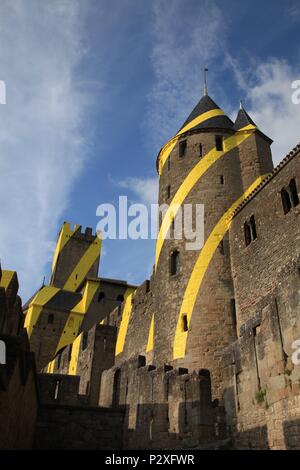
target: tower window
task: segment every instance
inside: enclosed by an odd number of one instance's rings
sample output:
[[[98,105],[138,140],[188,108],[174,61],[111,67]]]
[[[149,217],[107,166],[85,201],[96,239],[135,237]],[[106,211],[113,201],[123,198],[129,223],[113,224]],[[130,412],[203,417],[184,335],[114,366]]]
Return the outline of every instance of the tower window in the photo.
[[[294,207],[298,205],[299,204],[299,200],[297,188],[295,179],[293,178],[290,182],[289,186],[291,197],[292,206]]]
[[[235,331],[237,335],[237,321],[236,310],[236,306],[235,299],[231,299],[230,302],[230,307],[232,322],[232,324],[235,330]]]
[[[215,136],[215,140],[216,148],[217,151],[223,151],[223,137],[221,136]]]
[[[170,171],[171,164],[170,157],[170,155],[167,160],[167,170]]]
[[[171,195],[171,187],[169,184],[167,187],[166,193],[167,199],[169,199]]]
[[[117,297],[117,301],[122,302],[124,301],[124,296],[122,295],[118,295]]]
[[[185,332],[189,331],[188,330],[188,323],[187,316],[185,313],[182,317],[182,330]]]
[[[287,214],[293,208],[291,207],[295,207],[300,204],[299,203],[299,198],[295,178],[292,178],[290,182],[288,186],[289,187],[282,188],[281,192],[281,196],[283,209],[284,214]]]
[[[247,247],[252,241],[253,241],[257,238],[257,234],[256,227],[255,219],[254,215],[252,215],[249,221],[244,223],[244,229],[245,243]]]
[[[284,214],[287,214],[291,209],[291,203],[289,194],[285,188],[282,188],[281,193],[282,203]]]
[[[88,332],[83,332],[82,341],[82,351],[87,349],[88,341]]]
[[[102,301],[105,297],[105,294],[102,290],[98,295],[98,302]]]
[[[220,177],[220,184],[223,185],[224,185],[225,181],[224,177],[222,174]]]
[[[57,356],[57,369],[59,369],[61,364],[62,351],[60,351]]]
[[[49,324],[53,324],[54,322],[54,314],[49,314],[48,317],[47,323]]]
[[[253,214],[250,219],[250,225],[251,237],[252,241],[256,239],[257,237],[256,227],[255,218]]]
[[[203,150],[202,143],[200,143],[199,146],[199,157],[201,158],[203,155]]]
[[[71,361],[72,353],[72,349],[73,345],[72,344],[69,346],[68,357],[68,358],[69,363]]]
[[[175,250],[171,253],[170,264],[170,273],[171,275],[175,275],[179,274],[179,258],[180,256],[179,251]]]
[[[186,154],[187,146],[187,142],[188,141],[184,140],[180,142],[179,143],[179,158],[183,158]]]

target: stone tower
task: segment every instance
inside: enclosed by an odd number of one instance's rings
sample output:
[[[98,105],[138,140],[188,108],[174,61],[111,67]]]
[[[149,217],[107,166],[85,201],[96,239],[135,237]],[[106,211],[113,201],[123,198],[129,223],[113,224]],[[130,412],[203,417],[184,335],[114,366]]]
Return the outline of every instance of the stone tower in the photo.
[[[156,308],[154,326],[154,364],[166,363],[187,368],[191,370],[204,368],[209,369],[212,375],[213,393],[215,397],[221,397],[221,351],[237,337],[234,293],[231,272],[228,233],[232,211],[261,182],[261,176],[272,169],[270,146],[271,141],[259,131],[245,110],[240,109],[235,125],[206,93],[193,110],[177,134],[161,150],[157,159],[157,167],[159,175],[159,204],[169,204],[170,208],[160,221],[156,252],[155,274],[154,278],[155,288]],[[204,204],[204,246],[199,250],[187,250],[185,239],[173,239],[174,223],[172,219],[176,211],[176,205],[181,207],[185,204]],[[166,234],[170,229],[169,240]]]
[[[51,280],[49,285],[59,288],[71,291],[76,291],[87,277],[91,277],[96,278],[98,273],[100,257],[100,249],[99,251],[100,240],[97,236],[92,234],[92,229],[87,226],[85,233],[81,233],[81,226],[75,225],[74,229],[71,229],[69,224],[65,222],[63,225],[59,235],[53,259]]]

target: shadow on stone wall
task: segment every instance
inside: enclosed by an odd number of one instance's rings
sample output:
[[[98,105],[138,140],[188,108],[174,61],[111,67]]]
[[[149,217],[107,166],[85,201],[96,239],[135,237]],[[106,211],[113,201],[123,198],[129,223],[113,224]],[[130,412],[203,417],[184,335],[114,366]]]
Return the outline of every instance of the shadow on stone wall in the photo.
[[[287,450],[299,450],[300,448],[300,419],[293,419],[295,420],[284,421],[283,424],[283,428],[285,444]]]

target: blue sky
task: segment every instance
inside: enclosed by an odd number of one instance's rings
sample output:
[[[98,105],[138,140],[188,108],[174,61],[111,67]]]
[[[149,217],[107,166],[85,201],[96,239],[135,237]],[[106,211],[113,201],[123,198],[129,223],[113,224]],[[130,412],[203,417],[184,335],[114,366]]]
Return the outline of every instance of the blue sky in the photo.
[[[300,79],[300,45],[299,41],[300,5],[298,1],[278,0],[242,2],[235,0],[71,0],[2,0],[0,4],[0,79],[7,83],[7,105],[0,105],[0,197],[0,255],[3,268],[18,270],[24,301],[41,284],[43,275],[49,276],[50,264],[58,230],[64,220],[95,228],[97,223],[96,208],[100,203],[117,203],[119,195],[127,195],[132,202],[156,202],[157,180],[155,161],[159,149],[179,128],[202,94],[202,68],[208,66],[209,95],[233,118],[236,114],[240,98],[244,99],[245,107],[262,130],[274,139],[273,154],[276,163],[299,141],[300,106],[291,102],[291,82]],[[151,273],[154,257],[154,240],[129,241],[107,240],[103,246],[100,275],[140,283]]]

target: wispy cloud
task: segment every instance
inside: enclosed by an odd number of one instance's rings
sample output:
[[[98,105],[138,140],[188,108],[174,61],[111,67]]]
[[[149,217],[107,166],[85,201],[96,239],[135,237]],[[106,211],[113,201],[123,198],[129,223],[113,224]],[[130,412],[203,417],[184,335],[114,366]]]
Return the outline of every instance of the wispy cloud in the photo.
[[[300,67],[296,68],[293,67],[283,60],[275,59],[271,59],[263,64],[256,64],[251,73],[241,70],[235,61],[230,60],[236,79],[238,86],[244,91],[246,106],[247,110],[260,129],[274,140],[272,147],[272,151],[274,163],[277,164],[300,140],[299,130],[300,114],[300,106],[293,103],[291,98],[294,91],[291,86],[293,81],[300,78]]]
[[[58,220],[67,204],[71,186],[79,173],[86,154],[86,145],[83,137],[82,126],[88,101],[87,97],[77,87],[74,78],[74,71],[85,53],[81,40],[81,20],[79,3],[75,0],[53,0],[49,1],[29,0],[1,0],[0,32],[0,49],[1,77],[7,84],[7,104],[0,107],[1,124],[0,129],[1,156],[0,161],[0,198],[1,202],[0,219],[0,250],[3,267],[17,270],[21,281],[22,293],[25,297],[31,294],[37,283],[41,282],[45,264],[50,258]]]

